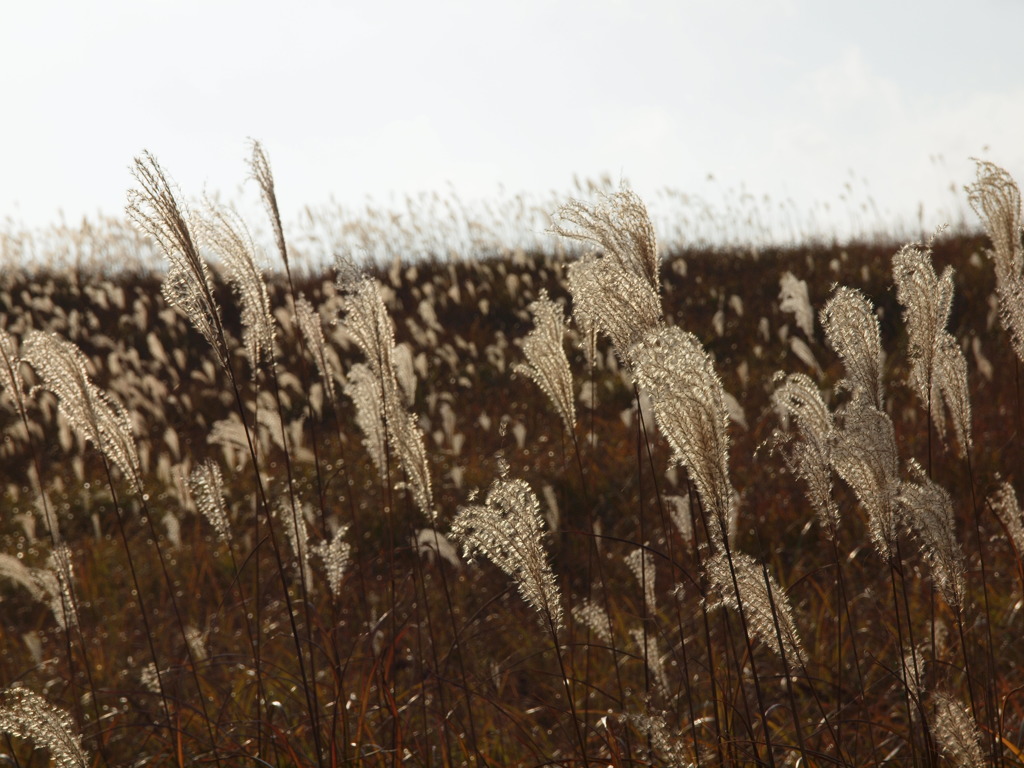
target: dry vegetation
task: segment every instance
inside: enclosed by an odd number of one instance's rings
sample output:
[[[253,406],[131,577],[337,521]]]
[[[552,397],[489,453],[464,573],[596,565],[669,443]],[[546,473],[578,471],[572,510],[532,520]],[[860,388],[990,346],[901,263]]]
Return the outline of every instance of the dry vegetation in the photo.
[[[920,765],[1024,765],[1023,518],[1016,496],[1024,456],[1018,355],[1024,352],[1024,266],[1017,187],[997,167],[981,164],[969,198],[987,232],[943,234],[924,246],[884,242],[662,253],[641,200],[622,191],[551,211],[560,246],[467,260],[401,257],[361,272],[343,258],[329,275],[294,267],[267,162],[256,144],[251,166],[266,205],[280,269],[263,272],[244,222],[216,204],[190,212],[152,157],[139,158],[128,212],[151,241],[114,238],[100,254],[158,249],[167,269],[6,268],[0,281],[0,418],[3,424],[0,536],[0,752],[7,763],[69,765]]]

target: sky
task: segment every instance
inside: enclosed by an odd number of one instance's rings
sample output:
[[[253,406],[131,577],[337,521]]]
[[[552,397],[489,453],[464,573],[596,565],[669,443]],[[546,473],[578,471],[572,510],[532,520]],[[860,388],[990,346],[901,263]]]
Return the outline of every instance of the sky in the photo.
[[[648,197],[665,187],[699,196],[738,189],[768,200],[766,215],[785,200],[804,210],[828,201],[839,226],[850,217],[839,196],[874,202],[880,220],[950,217],[967,209],[961,187],[973,179],[972,155],[998,162],[1024,183],[1024,3],[1015,0],[823,2],[819,0],[594,0],[282,2],[198,0],[102,0],[96,3],[0,0],[0,78],[4,107],[0,123],[0,220],[33,227],[123,211],[133,157],[149,149],[187,195],[218,191],[227,198],[244,195],[249,137],[261,140],[271,159],[284,218],[332,199],[347,207],[396,195],[454,188],[461,197],[571,189],[573,179],[609,175]]]

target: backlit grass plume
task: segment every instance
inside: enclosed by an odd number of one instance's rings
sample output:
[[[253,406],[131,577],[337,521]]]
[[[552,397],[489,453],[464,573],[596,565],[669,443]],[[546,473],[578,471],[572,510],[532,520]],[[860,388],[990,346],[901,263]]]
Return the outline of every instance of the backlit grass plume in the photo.
[[[637,384],[651,396],[657,422],[672,448],[675,460],[687,469],[704,503],[711,513],[714,536],[727,535],[733,513],[733,492],[728,473],[729,438],[728,433],[729,419],[724,390],[708,353],[694,335],[675,327],[665,327],[646,336],[631,352]]]
[[[336,395],[334,368],[329,359],[326,343],[319,313],[306,298],[300,297],[295,303],[296,323],[304,339],[306,348],[312,356],[329,402],[335,403]]]
[[[723,552],[717,553],[705,563],[705,571],[714,590],[718,593],[721,604],[738,611],[741,606],[747,627],[760,641],[790,664],[799,664],[803,659],[803,650],[788,598],[771,576],[766,574],[761,565],[747,554],[733,551],[730,558]]]
[[[992,163],[976,159],[976,182],[967,188],[969,202],[981,220],[994,247],[987,252],[994,265],[996,280],[996,290],[1001,318],[1004,326],[1010,334],[1018,358],[1024,360],[1024,247],[1022,243],[1021,212],[1021,194],[1018,186],[1009,173]]]
[[[929,247],[909,243],[893,257],[893,275],[899,303],[904,307],[904,317],[908,334],[910,369],[909,383],[930,413],[942,407],[948,412],[962,450],[966,450],[971,444],[971,411],[967,378],[967,366],[962,351],[954,338],[946,329],[951,309],[954,290],[951,267],[947,267],[940,276],[936,276]],[[932,420],[938,426],[940,436],[945,436],[945,422],[939,410],[939,417]]]
[[[821,312],[821,322],[829,343],[842,360],[847,375],[840,384],[850,391],[854,399],[863,398],[876,408],[883,408],[882,367],[882,356],[879,324],[870,301],[857,289],[839,286]]]
[[[602,257],[615,262],[619,268],[645,281],[656,296],[660,293],[659,260],[656,238],[646,207],[640,197],[632,190],[625,189],[604,197],[594,206],[575,200],[563,205],[555,214],[552,232],[567,238],[594,244],[602,253]]]
[[[213,460],[208,460],[194,468],[188,479],[188,486],[196,507],[211,525],[220,541],[231,542],[231,531],[224,499],[223,478],[218,466]]]
[[[784,454],[786,462],[792,472],[804,482],[806,496],[817,514],[820,523],[829,536],[833,536],[839,523],[839,510],[832,494],[831,440],[834,432],[833,416],[822,399],[819,389],[809,377],[801,373],[794,373],[785,377],[772,394],[772,403],[782,423],[785,435],[778,435],[788,449]]]
[[[609,336],[620,357],[628,361],[631,347],[646,334],[662,325],[658,251],[653,229],[646,208],[638,196],[628,189],[608,196],[595,205],[573,200],[554,213],[553,232],[567,238],[595,244],[601,254],[590,254],[569,266],[568,281],[573,300],[573,313],[580,328],[595,328]]]
[[[897,499],[904,521],[920,538],[925,559],[930,563],[934,579],[947,604],[959,611],[964,605],[966,564],[955,530],[952,501],[948,492],[929,478],[923,468],[915,461],[910,461],[911,480],[901,484]]]
[[[273,360],[274,325],[267,288],[263,274],[257,262],[255,245],[246,225],[233,210],[216,206],[210,203],[201,225],[204,242],[220,257],[226,277],[236,294],[240,305],[243,342],[254,376],[262,360]]]
[[[565,322],[561,308],[548,298],[546,291],[542,291],[540,297],[529,306],[534,318],[534,328],[523,341],[523,350],[528,362],[517,366],[516,370],[532,378],[550,400],[563,422],[564,427],[570,435],[574,434],[576,419],[572,375],[563,344]]]
[[[23,687],[14,687],[0,693],[0,732],[22,739],[31,740],[35,745],[48,750],[53,761],[61,768],[85,768],[90,765],[90,758],[81,746],[81,736],[77,731],[69,713],[51,704],[41,696]]]
[[[660,327],[663,322],[660,298],[648,281],[634,272],[627,270],[605,258],[588,256],[568,266],[568,285],[573,298],[573,313],[578,325],[583,328],[595,328],[609,337],[620,357],[628,362],[631,348],[648,333]]]
[[[898,519],[895,506],[900,487],[897,449],[893,424],[888,415],[863,400],[852,400],[842,411],[841,427],[836,432],[832,442],[832,465],[838,475],[849,485],[868,514],[869,528],[872,540],[879,554],[888,560],[895,556]]]
[[[88,375],[86,358],[76,345],[53,334],[32,330],[25,339],[22,350],[24,358],[40,376],[41,387],[56,394],[60,411],[74,430],[97,449],[132,482],[137,481],[139,466],[130,416],[125,408],[96,386]]]
[[[963,768],[983,768],[987,764],[981,747],[981,737],[977,724],[960,703],[946,693],[937,693],[932,697],[933,719],[933,726],[936,742],[943,755],[948,758],[951,764]]]
[[[212,347],[220,365],[228,371],[230,358],[222,326],[219,308],[215,300],[211,272],[201,256],[191,228],[188,211],[178,197],[163,170],[152,155],[147,152],[134,161],[133,174],[140,188],[129,190],[127,212],[139,228],[151,236],[159,245],[170,264],[161,290],[168,303],[179,310],[196,328]]]
[[[452,535],[462,543],[467,560],[481,554],[514,579],[522,596],[540,615],[553,631],[561,627],[563,614],[560,593],[543,546],[543,520],[538,499],[528,484],[523,480],[500,477],[492,485],[483,505],[471,505],[460,508],[452,523]]]
[[[379,442],[378,435],[383,434],[389,447],[398,459],[405,477],[405,484],[419,509],[432,520],[438,514],[434,506],[431,477],[423,434],[415,417],[405,408],[396,375],[394,327],[385,305],[380,282],[367,276],[339,278],[339,287],[347,293],[343,307],[345,314],[343,329],[365,356],[373,381],[364,381],[353,389],[346,388],[346,392],[356,395],[356,409],[372,408],[374,412],[356,416],[370,442]],[[379,407],[369,400],[373,386],[379,389]],[[379,469],[386,464],[383,455],[375,460]],[[340,267],[339,276],[350,274]]]

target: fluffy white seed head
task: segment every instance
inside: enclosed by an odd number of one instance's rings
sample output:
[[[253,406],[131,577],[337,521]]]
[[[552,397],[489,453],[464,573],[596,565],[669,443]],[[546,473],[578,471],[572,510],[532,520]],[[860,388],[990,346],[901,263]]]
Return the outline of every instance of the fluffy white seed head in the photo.
[[[562,420],[564,426],[569,435],[574,434],[576,419],[572,375],[563,344],[565,325],[564,316],[560,307],[548,298],[546,291],[542,291],[540,297],[529,306],[534,319],[534,328],[523,341],[523,350],[528,362],[517,366],[516,370],[532,378],[549,399]]]
[[[827,535],[832,536],[839,523],[839,509],[832,495],[831,439],[834,431],[833,416],[822,399],[819,389],[809,377],[800,372],[784,377],[770,398],[783,427],[779,442],[788,446],[784,453],[786,462],[792,472],[804,482],[806,495]]]
[[[842,360],[847,374],[840,384],[850,391],[855,399],[864,399],[876,408],[883,408],[882,365],[882,355],[879,324],[870,301],[858,290],[842,286],[836,289],[832,297],[826,304],[821,313],[821,322],[829,343]]]
[[[36,746],[47,749],[53,761],[61,768],[86,768],[90,763],[89,757],[82,747],[81,738],[69,713],[55,706],[39,695],[23,687],[13,687],[0,694],[0,731],[19,738],[31,740]]]
[[[932,569],[933,577],[946,602],[958,611],[963,607],[966,567],[964,556],[956,535],[952,500],[947,491],[927,477],[927,472],[915,461],[911,461],[909,468],[911,480],[902,483],[897,501],[904,521],[920,538],[923,552]]]
[[[947,267],[940,276],[936,276],[929,247],[911,244],[902,248],[893,258],[893,274],[898,300],[903,307],[908,336],[909,354],[911,365],[909,383],[925,406],[931,408],[940,436],[945,438],[945,421],[941,409],[949,413],[962,451],[971,445],[971,412],[967,379],[967,366],[960,347],[946,329],[951,309],[954,290],[951,268]]]
[[[549,621],[556,630],[561,626],[563,613],[559,589],[543,546],[543,520],[538,499],[526,481],[501,477],[494,482],[483,505],[471,505],[460,508],[452,524],[452,535],[463,544],[465,558],[469,559],[482,554],[515,580],[521,595],[541,616],[544,622]]]
[[[77,346],[55,335],[32,330],[23,343],[23,355],[39,375],[41,380],[40,386],[56,394],[59,409],[73,429],[96,448],[130,480],[136,481],[139,469],[139,461],[132,432],[131,419],[125,408],[100,389],[90,380],[87,370],[87,359]]]
[[[729,415],[722,384],[715,371],[711,358],[695,336],[676,327],[665,327],[646,336],[631,352],[637,384],[650,395],[658,425],[673,449],[675,460],[687,469],[705,505],[711,513],[713,534],[719,541],[726,533],[734,502],[728,470],[729,437],[728,432]]]

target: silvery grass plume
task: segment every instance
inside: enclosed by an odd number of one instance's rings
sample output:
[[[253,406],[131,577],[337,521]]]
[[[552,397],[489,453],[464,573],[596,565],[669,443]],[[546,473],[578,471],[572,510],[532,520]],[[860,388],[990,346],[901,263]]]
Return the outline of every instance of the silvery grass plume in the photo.
[[[555,221],[551,231],[566,238],[595,244],[602,251],[601,255],[589,255],[569,266],[568,279],[574,307],[573,312],[580,329],[595,328],[609,336],[620,357],[627,360],[631,347],[647,333],[662,324],[658,251],[652,225],[643,202],[629,189],[607,196],[595,206],[572,200],[554,214]]]
[[[261,362],[267,359],[273,363],[274,325],[267,288],[263,273],[257,262],[255,245],[247,228],[236,212],[230,209],[219,207],[208,201],[206,215],[199,223],[199,228],[204,244],[219,256],[228,282],[237,296],[241,307],[242,339],[254,378]]]
[[[383,397],[379,383],[369,366],[363,363],[356,363],[350,369],[344,389],[345,394],[352,400],[355,407],[355,419],[364,436],[363,443],[381,479],[387,479],[387,447],[384,424]]]
[[[950,417],[962,452],[971,446],[971,410],[967,377],[967,366],[962,351],[953,336],[946,330],[953,299],[953,270],[948,266],[939,278],[935,273],[929,247],[909,243],[893,257],[893,275],[899,303],[905,308],[904,316],[907,329],[911,367],[909,382],[926,408],[944,407]],[[945,423],[940,410],[938,418],[934,419],[941,437],[945,440]]]
[[[897,450],[893,425],[888,415],[860,398],[849,402],[842,411],[841,426],[835,430],[832,440],[831,457],[833,470],[849,485],[868,514],[869,528],[873,543],[880,555],[888,561],[895,557],[898,518],[896,512],[896,501],[900,487]]]
[[[573,298],[573,314],[580,328],[594,328],[609,336],[620,358],[628,362],[631,348],[647,334],[663,326],[661,300],[644,279],[603,258],[588,256],[570,265],[568,269],[568,285]]]
[[[47,568],[36,571],[34,575],[47,595],[47,603],[58,624],[65,632],[79,624],[77,605],[72,590],[74,574],[70,551],[66,544],[60,543],[55,546],[47,561]]]
[[[801,330],[808,339],[813,339],[814,323],[814,311],[809,298],[807,282],[797,278],[787,270],[780,279],[779,307],[782,312],[794,313],[796,326]]]
[[[218,466],[213,460],[208,460],[194,468],[188,479],[188,486],[196,507],[212,526],[218,538],[225,542],[231,542],[231,532],[224,499],[223,478]]]
[[[996,280],[996,291],[1002,323],[1009,333],[1018,358],[1024,360],[1024,245],[1022,241],[1020,190],[1011,176],[1003,169],[987,161],[976,160],[976,182],[967,188],[969,202],[981,220],[994,247],[987,252],[994,265]]]
[[[882,357],[879,323],[870,301],[857,289],[839,286],[823,309],[820,319],[828,341],[843,362],[846,374],[839,384],[851,392],[853,399],[864,399],[877,409],[883,408]]]
[[[363,353],[375,384],[379,389],[382,420],[374,413],[360,418],[368,425],[379,424],[390,448],[399,461],[405,477],[405,482],[415,502],[422,512],[433,520],[437,514],[433,502],[431,479],[423,435],[415,417],[405,409],[396,376],[394,361],[394,328],[385,306],[379,282],[366,276],[346,277],[347,264],[339,264],[339,286],[346,294],[343,307],[345,314],[343,329]],[[366,386],[356,385],[360,400],[356,402],[357,410],[368,405]],[[371,432],[363,431],[369,437],[376,426],[371,426]]]
[[[1019,559],[1024,559],[1024,512],[1020,508],[1014,488],[1008,481],[1004,481],[989,498],[988,502],[1000,521],[1007,531]]]
[[[293,554],[293,564],[306,587],[312,590],[312,573],[310,565],[310,550],[308,542],[308,530],[303,505],[296,497],[282,498],[274,508],[277,517],[282,523]]]
[[[90,763],[89,757],[82,747],[81,738],[68,712],[55,706],[39,695],[25,688],[13,687],[0,694],[0,731],[19,738],[31,740],[36,746],[47,749],[53,761],[61,768],[87,768]]]
[[[532,378],[550,400],[559,415],[568,434],[574,435],[576,419],[572,375],[563,345],[565,325],[564,316],[560,307],[548,298],[546,290],[542,290],[539,298],[528,307],[534,318],[534,328],[523,341],[522,348],[528,362],[517,366],[515,370]]]
[[[691,759],[692,752],[686,746],[682,734],[671,729],[667,721],[667,713],[651,711],[647,706],[647,712],[626,715],[626,719],[634,724],[642,733],[646,733],[650,739],[650,745],[655,751],[653,764],[673,768],[690,768],[695,764]]]
[[[839,509],[832,495],[832,440],[834,429],[833,416],[822,399],[819,389],[809,377],[799,372],[785,376],[780,372],[775,379],[781,382],[771,395],[771,401],[782,424],[778,442],[789,447],[783,454],[787,465],[792,472],[804,482],[806,496],[827,535],[833,537],[839,522]]]
[[[654,230],[644,203],[636,193],[627,188],[603,197],[595,206],[574,200],[562,206],[555,214],[551,231],[566,238],[593,244],[603,253],[603,258],[614,261],[621,270],[634,275],[647,283],[655,295],[660,295],[659,256]]]
[[[54,393],[58,400],[59,411],[73,428],[97,449],[132,482],[138,481],[139,461],[135,446],[130,416],[122,406],[92,383],[87,372],[87,359],[77,346],[53,334],[31,331],[24,340],[22,352],[25,360],[35,369],[41,380],[40,387]]]
[[[572,618],[578,623],[588,627],[594,635],[608,646],[612,645],[613,635],[611,621],[605,609],[596,602],[586,597],[573,603],[571,610]]]
[[[779,587],[774,578],[764,572],[761,565],[747,554],[733,551],[730,558],[723,552],[717,553],[705,562],[705,572],[713,589],[718,593],[720,602],[709,606],[723,605],[738,611],[742,603],[742,614],[749,629],[761,642],[792,664],[802,664],[804,659],[801,643],[788,597]]]
[[[295,303],[295,311],[296,323],[305,342],[306,347],[311,354],[330,403],[336,402],[336,393],[334,371],[333,366],[328,358],[327,346],[319,313],[305,297],[300,297]]]
[[[269,162],[269,158],[260,142],[253,140],[251,144],[252,150],[250,165],[251,172],[258,185],[274,231],[275,241],[290,279],[290,270],[289,257],[280,217],[274,181]]]
[[[340,525],[329,540],[322,542],[312,548],[312,552],[319,556],[323,562],[330,591],[336,597],[340,597],[342,580],[351,560],[351,546],[344,538],[349,528],[349,525]]]
[[[210,344],[221,367],[230,371],[230,358],[225,339],[218,306],[215,300],[211,273],[206,263],[201,257],[192,232],[188,211],[178,199],[170,182],[153,156],[147,152],[135,160],[133,174],[140,188],[129,191],[127,213],[141,230],[154,238],[170,264],[161,290],[168,304],[178,309],[196,328]]]
[[[923,468],[912,459],[909,464],[910,481],[902,482],[897,500],[904,522],[919,536],[925,558],[930,564],[935,582],[947,603],[958,612],[963,608],[966,567],[963,553],[956,536],[952,503],[950,496],[943,488],[928,478]]]
[[[648,335],[631,350],[636,383],[649,394],[653,403],[656,421],[672,447],[675,461],[687,468],[701,498],[710,512],[713,539],[718,543],[729,533],[734,513],[734,493],[729,479],[728,466],[729,439],[727,430],[729,419],[723,386],[715,371],[711,358],[695,336],[676,327],[665,327]]]
[[[538,499],[526,481],[502,477],[494,481],[483,505],[471,505],[460,508],[452,523],[452,535],[463,544],[464,556],[469,559],[481,554],[514,579],[522,596],[556,632],[561,627],[563,614],[560,593],[543,546],[543,520]]]
[[[932,726],[937,744],[943,755],[959,768],[984,768],[986,762],[981,746],[981,735],[976,723],[961,704],[952,697],[943,693],[937,693],[932,698],[932,705],[934,713]]]

